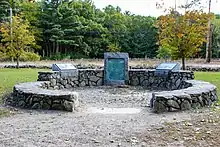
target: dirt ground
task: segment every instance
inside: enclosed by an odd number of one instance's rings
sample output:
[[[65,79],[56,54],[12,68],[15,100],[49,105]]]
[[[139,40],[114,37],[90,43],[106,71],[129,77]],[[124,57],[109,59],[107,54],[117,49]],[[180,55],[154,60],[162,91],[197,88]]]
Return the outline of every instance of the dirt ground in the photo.
[[[220,127],[218,120],[218,113],[205,109],[182,112],[173,112],[161,114],[152,113],[149,107],[149,101],[152,91],[148,91],[138,87],[119,88],[109,87],[93,87],[89,88],[78,88],[72,90],[79,92],[79,98],[81,105],[79,109],[75,112],[48,111],[26,110],[19,109],[15,112],[13,110],[14,115],[0,118],[0,147],[58,147],[98,147],[128,147],[132,146],[137,147],[142,147],[173,146],[218,146],[219,133]]]

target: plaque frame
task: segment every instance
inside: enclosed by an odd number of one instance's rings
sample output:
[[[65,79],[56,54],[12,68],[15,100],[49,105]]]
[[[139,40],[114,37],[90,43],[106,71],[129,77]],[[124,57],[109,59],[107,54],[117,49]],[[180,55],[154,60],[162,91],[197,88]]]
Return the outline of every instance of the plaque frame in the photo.
[[[128,53],[116,52],[107,52],[105,53],[104,54],[104,85],[123,85],[128,84],[129,79],[128,70],[128,62],[129,58]],[[109,66],[108,64],[110,60],[108,59],[123,59],[124,61],[124,80],[119,80],[111,79],[109,78],[109,74],[108,72]]]

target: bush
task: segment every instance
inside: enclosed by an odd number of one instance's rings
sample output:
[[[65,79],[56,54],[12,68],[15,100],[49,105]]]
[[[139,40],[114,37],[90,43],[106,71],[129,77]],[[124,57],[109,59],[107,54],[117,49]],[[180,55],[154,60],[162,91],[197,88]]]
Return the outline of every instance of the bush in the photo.
[[[4,53],[0,53],[0,61],[9,61],[11,59]]]
[[[111,45],[107,46],[107,51],[110,52],[120,52],[121,50],[118,46],[114,44],[109,44]]]
[[[39,61],[40,60],[40,56],[37,54],[33,52],[25,52],[21,55],[20,60],[21,61]]]
[[[167,47],[159,47],[159,51],[158,49],[157,54],[158,52],[157,57],[161,59],[166,59],[171,57],[171,52],[169,48]]]

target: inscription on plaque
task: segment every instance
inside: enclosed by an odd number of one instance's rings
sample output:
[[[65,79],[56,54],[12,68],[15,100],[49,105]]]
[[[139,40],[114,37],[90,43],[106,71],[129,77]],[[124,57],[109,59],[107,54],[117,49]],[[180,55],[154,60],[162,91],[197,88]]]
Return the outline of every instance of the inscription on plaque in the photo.
[[[108,59],[108,63],[107,76],[109,80],[125,80],[125,72],[124,59]]]
[[[105,73],[104,78],[104,83],[108,85],[122,85],[127,83],[128,81],[128,54],[126,53],[105,53],[104,56],[105,60],[104,73]]]

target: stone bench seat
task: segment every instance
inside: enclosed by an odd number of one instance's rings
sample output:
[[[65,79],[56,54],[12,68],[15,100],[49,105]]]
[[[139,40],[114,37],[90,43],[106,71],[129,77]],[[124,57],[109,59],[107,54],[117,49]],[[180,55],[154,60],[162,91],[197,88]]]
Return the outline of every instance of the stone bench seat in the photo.
[[[186,82],[192,86],[189,87],[184,89],[169,91],[156,92],[152,94],[151,104],[151,108],[152,106],[154,112],[162,112],[178,110],[188,110],[192,108],[198,108],[206,106],[210,106],[213,102],[217,100],[216,90],[216,86],[207,82],[200,81],[194,80],[188,80],[184,82]]]
[[[22,108],[42,109],[62,110],[69,111],[73,111],[78,105],[78,95],[76,92],[72,92],[59,90],[53,90],[45,89],[41,88],[43,84],[44,84],[48,83],[44,81],[45,82],[31,82],[18,84],[14,86],[13,98],[12,102],[14,103],[12,105],[18,106]]]
[[[38,77],[38,82],[21,83],[14,86],[13,98],[10,103],[16,106],[24,108],[28,108],[39,109],[37,108],[50,109],[72,111],[78,106],[78,96],[76,92],[71,92],[64,89],[68,89],[71,90],[72,88],[79,87],[101,86],[105,84],[104,80],[105,74],[103,69],[78,69],[78,70],[69,72],[67,71],[53,71],[39,72]],[[153,93],[150,105],[153,108],[154,112],[160,112],[182,110],[187,110],[193,108],[199,108],[205,106],[210,106],[213,102],[217,100],[216,90],[216,86],[213,85],[207,82],[193,80],[194,78],[194,73],[190,71],[184,71],[180,70],[171,72],[166,76],[159,76],[155,74],[155,70],[141,69],[128,69],[128,80],[126,84],[133,86],[142,86],[147,89],[158,90],[163,90],[165,91],[157,92]]]

